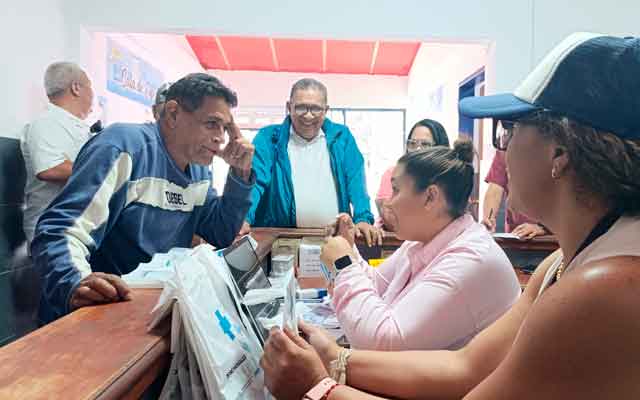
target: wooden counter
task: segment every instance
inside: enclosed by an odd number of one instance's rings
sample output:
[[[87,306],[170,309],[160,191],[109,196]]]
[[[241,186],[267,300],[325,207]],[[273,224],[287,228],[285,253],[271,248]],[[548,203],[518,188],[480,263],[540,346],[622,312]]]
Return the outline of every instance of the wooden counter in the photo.
[[[169,326],[159,332],[147,333],[147,326],[150,320],[150,312],[157,302],[161,289],[134,289],[132,301],[91,307],[84,307],[0,349],[0,400],[17,399],[137,399],[157,377],[166,372],[170,364]],[[262,260],[268,255],[274,242],[279,236],[296,237],[322,235],[323,230],[284,230],[281,236],[275,228],[256,231],[253,235],[259,243],[258,255]],[[317,287],[323,280],[312,278],[301,280],[301,287]]]
[[[82,308],[0,349],[0,399],[137,399],[160,373],[168,368],[170,359],[168,331],[147,334],[147,325],[150,319],[150,312],[157,302],[161,289],[139,289],[133,291],[133,301]]]
[[[559,246],[557,240],[554,236],[541,236],[530,240],[523,240],[508,238],[502,238],[498,237],[493,239],[506,251],[509,250],[534,251],[547,251],[550,253],[556,250]]]
[[[146,332],[151,312],[160,293],[160,289],[136,289],[132,301],[99,306],[82,308],[0,349],[0,399],[127,399],[137,399],[155,379],[167,370],[170,362],[168,330],[152,333]],[[323,236],[323,229],[266,229],[255,229],[252,234],[259,244],[257,253],[261,260],[268,256],[275,241],[280,237]],[[517,240],[498,240],[501,246],[518,250],[553,251],[558,246],[553,239],[543,238],[525,242]],[[396,248],[403,243],[392,234],[386,234],[383,248]],[[323,283],[322,278],[300,279],[302,287],[317,287]],[[522,285],[526,285],[529,275],[516,271]]]
[[[252,235],[259,243],[259,257],[263,256],[270,251],[271,246],[277,238],[298,238],[306,236],[322,236],[325,230],[310,228],[305,229],[283,228],[253,228]],[[505,250],[542,251],[554,252],[558,247],[558,242],[554,236],[541,236],[530,240],[520,240],[518,239],[497,237],[493,239]],[[397,238],[395,234],[391,232],[384,232],[383,247],[396,248],[402,244],[403,240]],[[363,240],[357,240],[358,244],[363,244]]]

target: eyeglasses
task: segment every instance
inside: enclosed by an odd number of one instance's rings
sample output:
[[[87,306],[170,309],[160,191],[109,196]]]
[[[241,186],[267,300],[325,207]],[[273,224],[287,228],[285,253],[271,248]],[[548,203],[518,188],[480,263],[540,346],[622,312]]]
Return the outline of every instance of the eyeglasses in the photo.
[[[406,143],[407,149],[413,150],[424,149],[431,147],[435,145],[434,143],[428,140],[424,140],[408,139]]]
[[[328,108],[327,106],[323,106],[303,104],[296,104],[293,108],[295,115],[300,117],[303,116],[309,112],[315,117],[321,116]]]
[[[506,151],[509,143],[513,135],[514,127],[516,122],[509,120],[499,120],[493,119],[493,146],[498,150],[502,151]]]

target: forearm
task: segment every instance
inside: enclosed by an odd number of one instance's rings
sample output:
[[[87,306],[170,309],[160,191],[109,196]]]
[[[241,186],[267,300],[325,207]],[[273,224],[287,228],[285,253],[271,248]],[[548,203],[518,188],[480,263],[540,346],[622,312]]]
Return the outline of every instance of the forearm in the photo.
[[[72,169],[73,165],[71,161],[65,160],[64,162],[46,170],[39,173],[36,176],[39,180],[44,181],[58,183],[63,184],[67,182],[72,173]]]
[[[47,231],[36,236],[32,246],[32,258],[36,267],[41,273],[41,281],[42,291],[48,305],[47,313],[52,320],[69,313],[69,306],[68,302],[71,294],[81,279],[89,273],[90,269],[86,260],[82,260],[87,268],[77,267],[77,258],[70,253],[65,243],[66,238],[61,234]]]
[[[403,399],[460,399],[480,381],[479,377],[474,377],[467,365],[462,351],[397,352],[354,351],[348,361],[347,376],[347,385],[371,393],[375,393],[388,397]],[[346,392],[344,396],[335,399],[358,399],[367,397],[348,397]]]
[[[251,205],[251,194],[252,186],[237,176],[229,174],[222,197],[218,197],[213,194],[208,195],[206,216],[200,223],[196,233],[203,237],[206,241],[220,248],[228,246],[233,241],[244,222]]]
[[[340,386],[335,388],[330,394],[327,400],[371,400],[382,399],[385,397],[380,397],[375,395],[363,392],[345,385]]]
[[[251,179],[252,175],[252,169],[239,169],[234,167],[230,169],[232,174],[241,179],[244,183],[249,184],[250,184]]]
[[[495,184],[490,184],[485,195],[483,207],[483,218],[485,219],[489,218],[490,214],[494,219],[495,218],[499,210],[502,199],[503,189],[499,186]]]
[[[355,224],[362,222],[365,222],[370,224],[373,225],[374,221],[373,215],[370,210],[369,207],[364,207],[360,209],[356,209],[354,206],[354,215],[353,220]]]
[[[251,205],[247,214],[245,218],[246,222],[250,225],[254,225],[256,222],[256,212],[260,204],[262,197],[266,190],[267,186],[265,182],[260,180],[260,176],[258,172],[259,171],[255,171],[256,177],[255,183],[251,191]]]

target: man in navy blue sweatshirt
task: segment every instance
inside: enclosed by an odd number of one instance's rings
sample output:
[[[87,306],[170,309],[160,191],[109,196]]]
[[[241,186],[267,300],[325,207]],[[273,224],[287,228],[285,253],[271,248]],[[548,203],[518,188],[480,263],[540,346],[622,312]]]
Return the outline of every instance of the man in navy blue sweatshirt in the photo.
[[[131,296],[128,288],[119,276],[133,270],[142,262],[148,262],[155,253],[168,251],[171,247],[189,247],[193,234],[198,234],[217,247],[228,246],[237,234],[251,205],[251,192],[255,179],[252,167],[254,146],[242,136],[232,117],[230,109],[237,105],[237,95],[214,77],[202,72],[186,76],[172,85],[167,93],[165,106],[158,123],[136,124],[113,124],[94,137],[82,148],[75,162],[72,175],[63,190],[39,219],[31,249],[35,264],[41,275],[43,290],[39,315],[41,323],[47,323],[83,306],[126,300]],[[215,155],[222,157],[230,167],[224,191],[220,197],[212,187],[209,167]]]

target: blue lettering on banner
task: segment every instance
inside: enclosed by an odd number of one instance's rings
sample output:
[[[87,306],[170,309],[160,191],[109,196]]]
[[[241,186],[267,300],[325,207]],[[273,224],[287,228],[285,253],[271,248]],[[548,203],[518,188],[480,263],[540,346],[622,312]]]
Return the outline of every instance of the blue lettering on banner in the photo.
[[[156,91],[164,83],[164,78],[162,73],[150,64],[136,56],[127,49],[108,38],[107,43],[107,89],[112,92],[148,106],[153,106]]]

